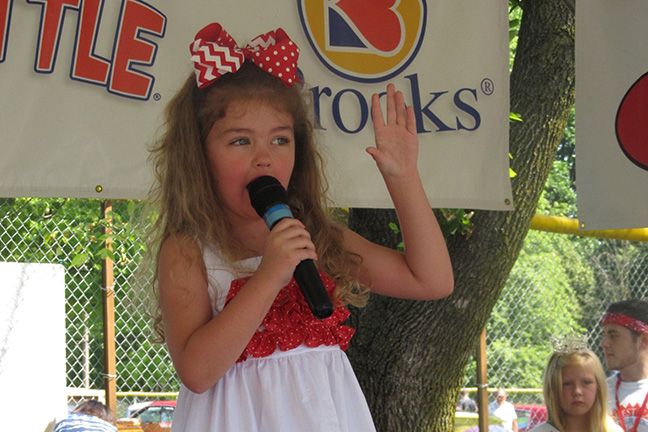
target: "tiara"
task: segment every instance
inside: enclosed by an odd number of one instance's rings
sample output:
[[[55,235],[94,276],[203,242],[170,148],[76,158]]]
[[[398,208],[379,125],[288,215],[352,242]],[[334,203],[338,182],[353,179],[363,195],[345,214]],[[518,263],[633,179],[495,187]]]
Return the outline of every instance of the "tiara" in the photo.
[[[587,349],[588,345],[587,343],[588,335],[586,334],[578,334],[572,332],[571,334],[559,337],[551,337],[550,340],[553,347],[554,352],[560,354],[566,354],[581,350]]]

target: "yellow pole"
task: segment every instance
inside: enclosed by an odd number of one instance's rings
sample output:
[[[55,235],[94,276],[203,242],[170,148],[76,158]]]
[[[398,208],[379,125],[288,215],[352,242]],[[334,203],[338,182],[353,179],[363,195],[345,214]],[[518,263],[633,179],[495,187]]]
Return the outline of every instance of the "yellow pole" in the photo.
[[[580,236],[636,241],[648,241],[648,228],[609,230],[583,230],[579,229],[579,224],[578,220],[564,217],[551,216],[545,215],[535,215],[532,220],[530,228],[536,230]]]

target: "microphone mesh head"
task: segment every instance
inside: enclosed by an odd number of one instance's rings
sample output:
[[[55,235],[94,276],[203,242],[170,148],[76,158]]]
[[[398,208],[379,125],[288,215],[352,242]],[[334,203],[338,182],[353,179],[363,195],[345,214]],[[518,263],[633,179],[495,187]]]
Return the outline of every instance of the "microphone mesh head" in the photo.
[[[263,217],[267,210],[271,207],[278,204],[287,204],[287,195],[286,191],[278,180],[271,176],[261,176],[250,182],[247,186],[252,206],[260,217]]]

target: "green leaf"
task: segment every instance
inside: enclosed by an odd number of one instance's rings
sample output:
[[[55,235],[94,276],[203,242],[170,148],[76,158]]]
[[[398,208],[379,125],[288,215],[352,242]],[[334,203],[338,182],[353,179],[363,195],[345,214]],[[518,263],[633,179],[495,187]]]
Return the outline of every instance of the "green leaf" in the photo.
[[[72,258],[71,265],[73,267],[79,267],[89,260],[89,253],[79,253]]]
[[[516,30],[509,30],[509,42],[513,41],[518,34],[518,31]]]
[[[390,222],[389,225],[390,229],[395,233],[400,233],[400,230],[397,224],[393,222]]]
[[[99,250],[98,254],[101,259],[107,259],[107,258],[113,261],[114,263],[115,259],[115,256],[113,251],[107,248],[103,248]]]

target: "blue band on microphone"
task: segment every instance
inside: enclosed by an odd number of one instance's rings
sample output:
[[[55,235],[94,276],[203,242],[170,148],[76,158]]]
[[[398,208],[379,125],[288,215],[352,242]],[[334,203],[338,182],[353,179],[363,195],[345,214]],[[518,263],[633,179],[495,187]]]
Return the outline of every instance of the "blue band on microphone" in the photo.
[[[266,224],[270,229],[279,221],[284,218],[292,218],[293,216],[289,208],[286,204],[278,204],[273,206],[266,210],[263,217]]]

